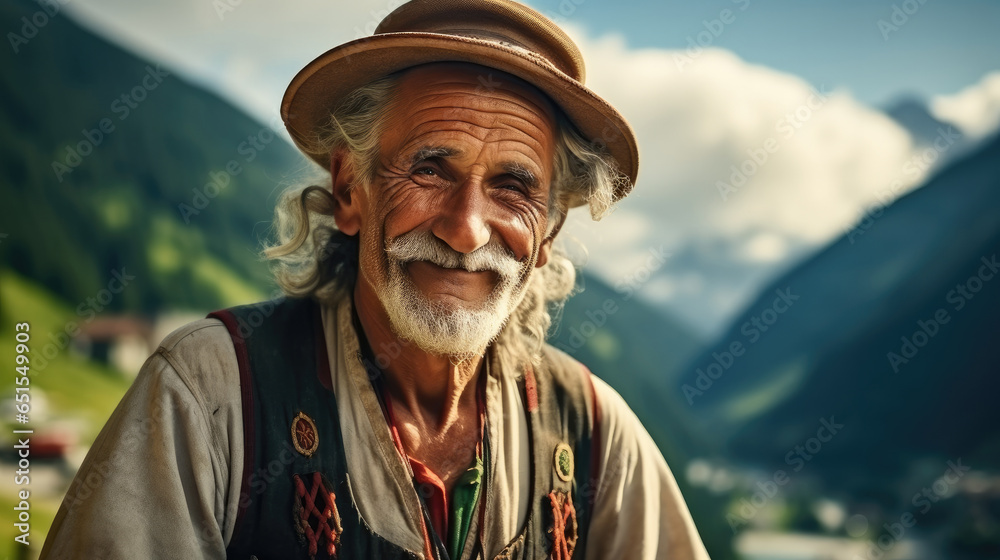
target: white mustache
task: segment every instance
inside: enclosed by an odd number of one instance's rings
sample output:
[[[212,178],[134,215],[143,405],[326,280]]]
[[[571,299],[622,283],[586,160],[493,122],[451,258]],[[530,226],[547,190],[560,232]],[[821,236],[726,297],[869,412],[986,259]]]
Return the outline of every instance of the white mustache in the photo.
[[[487,271],[494,271],[504,278],[517,278],[523,267],[510,251],[502,246],[499,241],[492,239],[485,245],[470,253],[461,253],[453,249],[428,231],[408,233],[390,240],[386,245],[387,254],[400,262],[427,261],[443,268],[460,269],[472,272]]]

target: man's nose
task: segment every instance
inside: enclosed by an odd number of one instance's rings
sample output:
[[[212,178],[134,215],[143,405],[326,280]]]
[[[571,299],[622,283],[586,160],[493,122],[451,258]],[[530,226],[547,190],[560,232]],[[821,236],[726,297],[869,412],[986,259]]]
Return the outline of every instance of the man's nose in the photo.
[[[433,233],[453,249],[461,253],[470,253],[488,243],[491,235],[491,230],[487,222],[488,201],[480,183],[473,179],[459,186],[443,198],[439,215],[434,224]]]

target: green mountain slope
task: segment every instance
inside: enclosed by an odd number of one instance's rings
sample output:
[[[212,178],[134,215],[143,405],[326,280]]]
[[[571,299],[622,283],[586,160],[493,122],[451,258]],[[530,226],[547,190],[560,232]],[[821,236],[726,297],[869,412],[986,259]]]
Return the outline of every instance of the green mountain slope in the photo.
[[[61,13],[18,49],[0,49],[0,182],[0,230],[12,236],[0,245],[2,262],[72,302],[83,301],[105,287],[114,272],[124,270],[136,279],[108,308],[154,311],[167,305],[200,309],[262,296],[271,283],[253,251],[258,236],[265,234],[279,181],[303,159],[286,143],[223,100],[88,33]],[[5,29],[21,29],[21,19],[40,9],[34,2],[18,1],[0,5],[0,24]]]
[[[81,322],[71,308],[34,283],[8,270],[0,270],[0,299],[4,303],[0,313],[0,355],[15,356],[15,324],[28,322],[30,338],[28,343],[31,372],[31,387],[33,391],[44,391],[51,413],[56,416],[71,417],[83,422],[80,433],[81,438],[85,443],[93,440],[130,384],[129,380],[110,368],[73,355],[68,350],[68,338],[64,334],[67,324]],[[0,380],[0,394],[12,395],[15,378],[12,374]]]
[[[1000,387],[997,353],[1000,325],[1000,138],[995,138],[974,153],[949,165],[921,187],[861,221],[852,231],[775,282],[733,324],[727,333],[689,364],[673,390],[690,398],[689,416],[702,432],[724,442],[729,461],[769,472],[807,466],[812,495],[832,497],[870,518],[894,519],[920,505],[913,495],[939,478],[952,460],[971,467],[980,479],[993,479],[1000,470],[1000,410],[995,403]],[[954,498],[922,518],[914,535],[927,537],[947,558],[993,557],[998,549],[996,498],[959,485]],[[817,439],[823,419],[844,426],[826,443]],[[723,356],[735,341],[745,347],[740,356]],[[777,306],[778,289],[797,298]],[[793,454],[812,438],[812,453]]]

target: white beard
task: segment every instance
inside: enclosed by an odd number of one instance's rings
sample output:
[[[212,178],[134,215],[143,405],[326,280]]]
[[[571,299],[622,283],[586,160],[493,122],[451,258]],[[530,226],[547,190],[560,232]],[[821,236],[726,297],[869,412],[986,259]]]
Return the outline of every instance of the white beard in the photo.
[[[445,355],[462,360],[481,355],[488,345],[498,336],[524,296],[527,280],[525,272],[530,270],[494,241],[471,254],[462,254],[455,251],[428,232],[403,235],[385,244],[388,267],[385,285],[376,291],[396,334],[432,354]],[[413,284],[404,270],[405,264],[414,260],[426,260],[447,268],[462,268],[473,271],[494,270],[500,279],[495,288],[480,306],[468,306],[431,301]]]

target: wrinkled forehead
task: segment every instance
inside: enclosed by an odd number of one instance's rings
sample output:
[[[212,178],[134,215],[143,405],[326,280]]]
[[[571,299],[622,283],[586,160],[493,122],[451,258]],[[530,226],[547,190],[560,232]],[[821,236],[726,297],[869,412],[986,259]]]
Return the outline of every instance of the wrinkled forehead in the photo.
[[[436,62],[413,67],[400,72],[396,100],[397,107],[404,106],[410,101],[433,91],[445,95],[451,94],[457,99],[465,99],[471,106],[475,102],[492,102],[498,106],[508,103],[512,106],[520,106],[548,124],[550,132],[555,130],[557,108],[547,96],[534,86],[517,77],[499,70],[471,63],[455,62]]]

